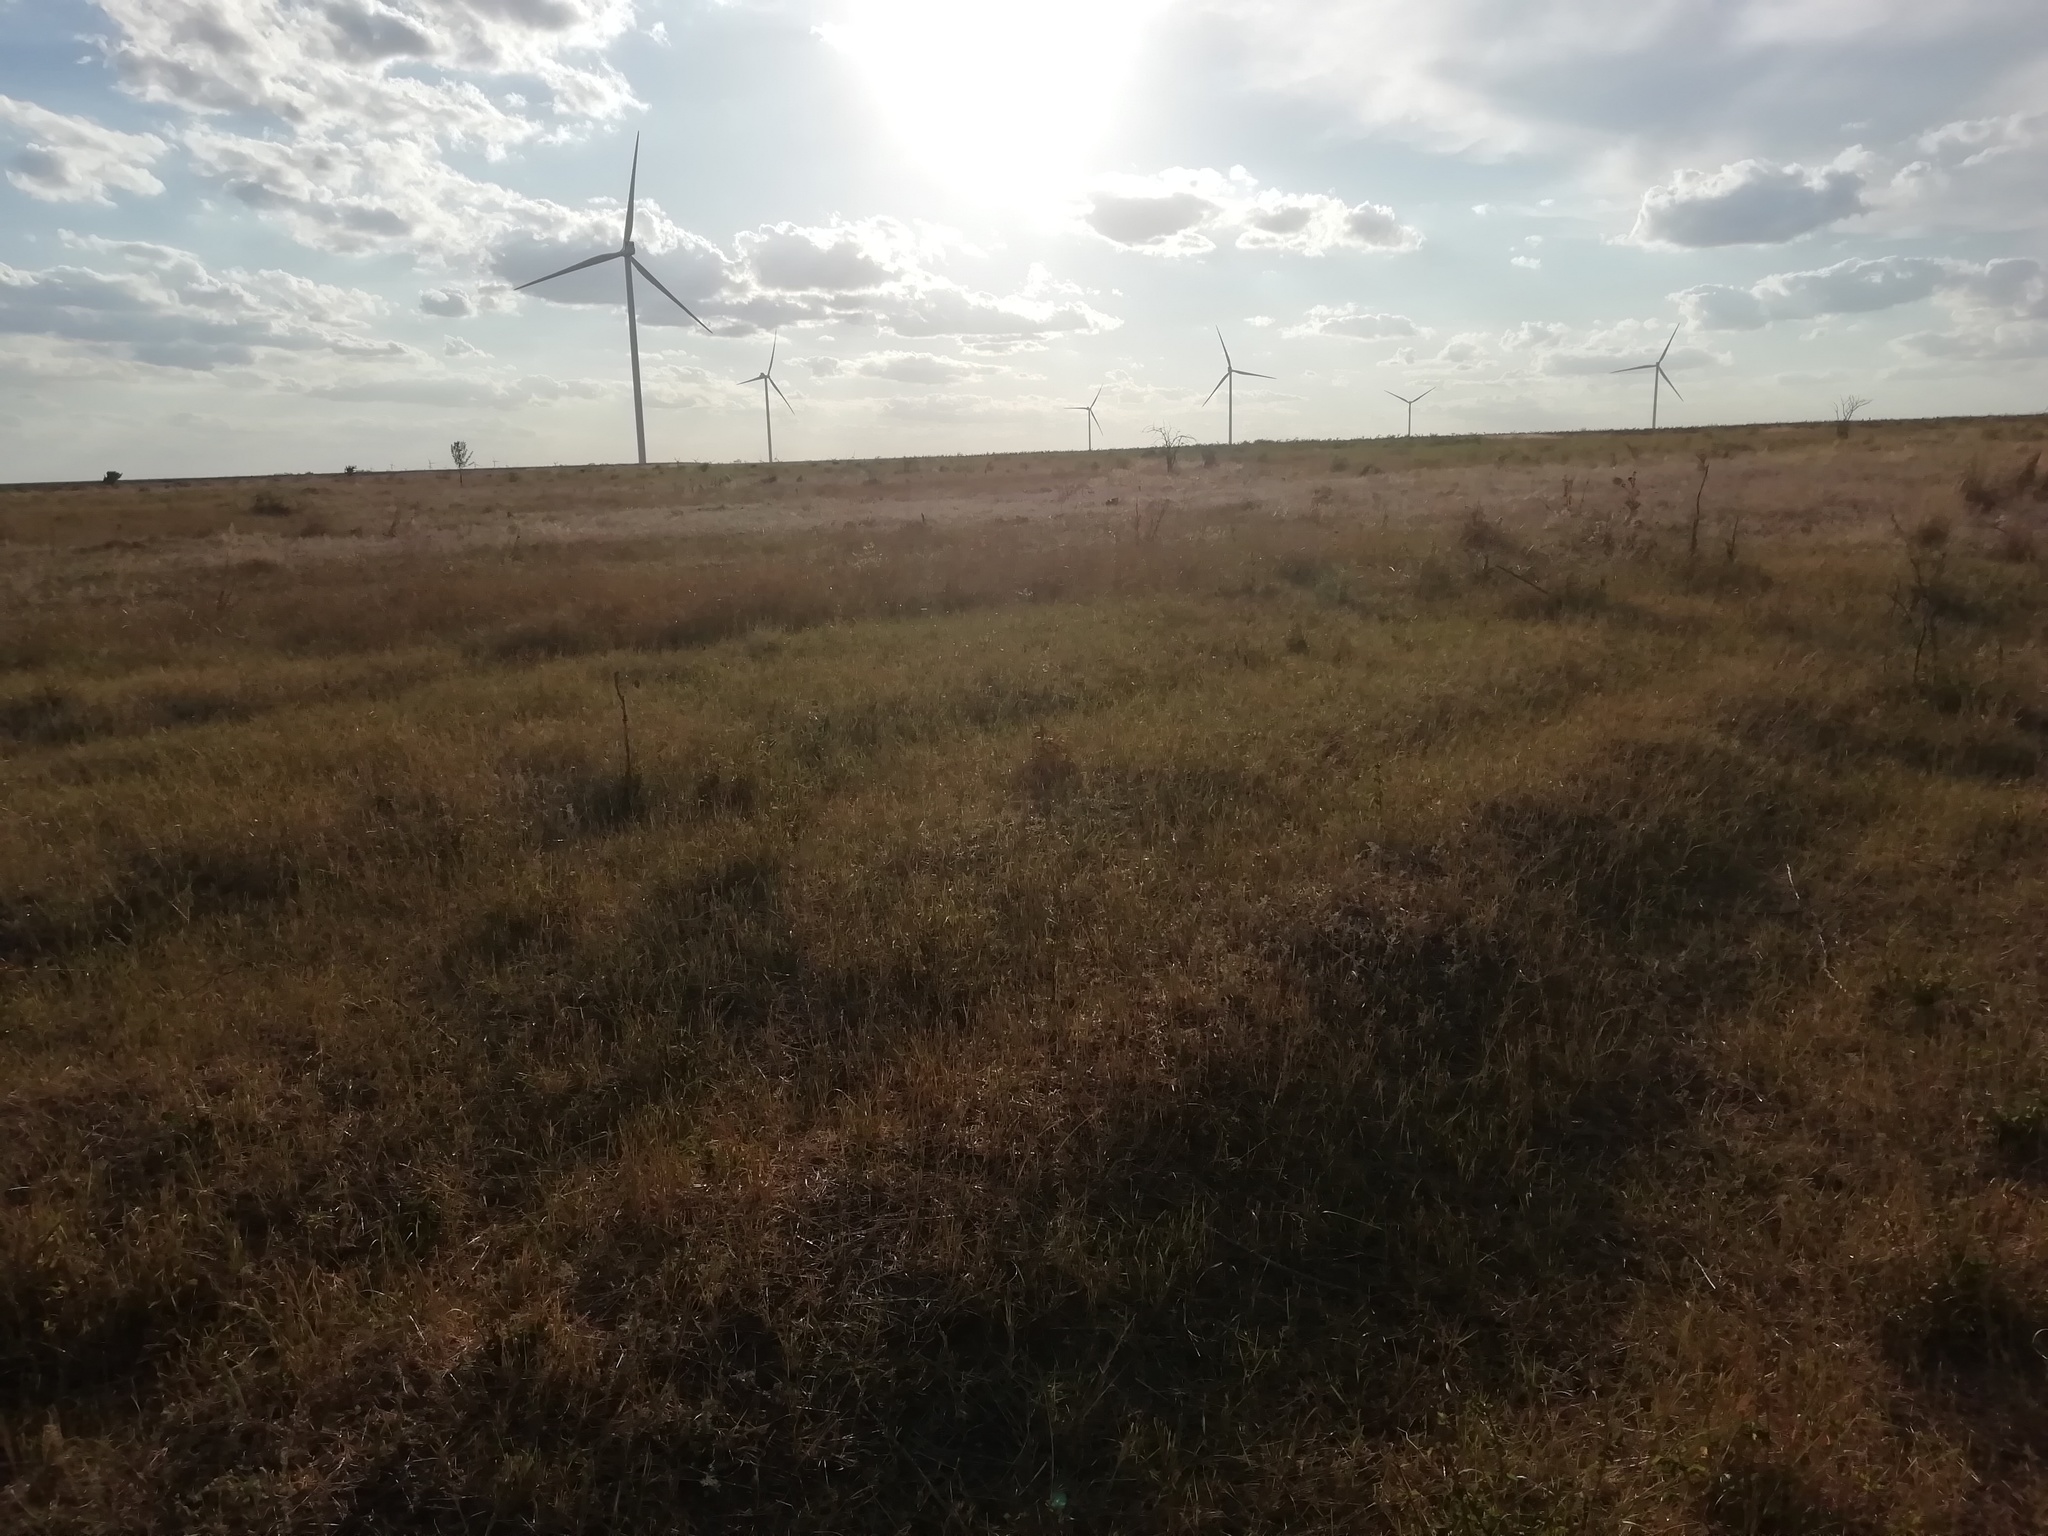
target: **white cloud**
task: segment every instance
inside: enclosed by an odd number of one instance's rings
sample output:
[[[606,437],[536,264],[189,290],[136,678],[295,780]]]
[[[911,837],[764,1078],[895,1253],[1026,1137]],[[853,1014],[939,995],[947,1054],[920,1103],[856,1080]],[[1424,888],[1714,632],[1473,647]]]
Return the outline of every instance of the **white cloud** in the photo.
[[[633,24],[634,0],[96,0],[114,28],[101,46],[129,95],[185,115],[174,134],[193,171],[309,247],[346,254],[394,252],[434,265],[477,265],[493,244],[514,232],[557,237],[585,220],[582,215],[460,174],[445,162],[446,151],[467,150],[495,160],[515,146],[570,136],[589,122],[614,120],[637,104],[624,79],[602,56]],[[130,163],[160,141],[124,145]],[[492,95],[486,85],[516,81],[520,90]]]
[[[1293,193],[1262,187],[1241,165],[1224,174],[1211,169],[1170,168],[1150,176],[1117,176],[1104,179],[1092,191],[1078,215],[1081,224],[1117,247],[1162,256],[1199,256],[1215,249],[1219,240],[1230,239],[1241,249],[1281,251],[1317,257],[1331,251],[1410,251],[1422,244],[1420,232],[1401,224],[1391,209],[1370,202],[1352,205],[1331,194]]]
[[[543,121],[506,112],[465,75],[538,83],[557,117],[611,118],[633,105],[630,89],[600,52],[632,28],[634,0],[96,0],[117,29],[103,46],[127,88],[142,99],[203,114],[258,113],[318,137],[339,126],[499,150],[550,131]]]
[[[1428,334],[1407,317],[1389,313],[1367,311],[1354,304],[1346,303],[1338,306],[1318,305],[1310,308],[1301,323],[1286,329],[1282,334],[1289,337],[1330,336],[1370,341],[1424,337]]]
[[[458,288],[427,290],[421,294],[419,302],[420,311],[427,314],[447,318],[469,318],[477,312],[475,306],[468,293]]]
[[[160,194],[165,188],[150,169],[169,149],[165,141],[152,134],[132,134],[111,129],[86,118],[59,113],[0,94],[0,126],[13,131],[5,135],[23,144],[8,164],[7,177],[11,185],[33,197],[48,201],[76,201],[111,204],[114,191],[147,197]]]
[[[838,361],[827,376],[850,376],[921,385],[945,385],[989,377],[1009,371],[999,367],[929,353],[896,351],[885,351]]]
[[[2046,221],[2039,189],[2048,182],[2048,113],[2020,113],[2000,117],[1954,121],[1919,136],[1905,151],[1909,156],[1874,198],[1883,228],[1904,232],[1928,229],[1996,230],[2039,229]]]
[[[189,252],[152,244],[74,237],[68,243],[89,257],[105,261],[108,269],[68,265],[28,272],[0,264],[0,334],[53,339],[107,358],[167,368],[206,371],[252,364],[266,354],[319,352],[346,358],[404,359],[415,355],[397,343],[375,339],[367,328],[386,308],[375,295],[323,284],[276,270],[211,272]]]
[[[1818,270],[1771,274],[1746,288],[1706,284],[1676,295],[1690,322],[1703,329],[1754,330],[1778,321],[1805,321],[1828,316],[1873,313],[1940,296],[1964,312],[2013,320],[2046,319],[2042,263],[2031,258],[2003,258],[1980,264],[1958,260],[1893,254],[1875,258],[1852,258]]]
[[[1670,185],[1652,187],[1645,193],[1630,242],[1651,247],[1688,248],[1784,243],[1865,211],[1863,174],[1840,161],[1829,167],[1811,168],[1745,159],[1710,173],[1680,169]]]

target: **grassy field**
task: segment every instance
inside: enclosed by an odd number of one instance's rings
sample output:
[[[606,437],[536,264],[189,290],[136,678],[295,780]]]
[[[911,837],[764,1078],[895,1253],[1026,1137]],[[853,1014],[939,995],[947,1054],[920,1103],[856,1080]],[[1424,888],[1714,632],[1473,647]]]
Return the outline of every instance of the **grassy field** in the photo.
[[[1860,1535],[2048,1529],[2048,491],[2035,470],[2048,419],[1364,443],[929,461],[503,472],[0,491],[0,1526],[26,1531],[1633,1532]]]

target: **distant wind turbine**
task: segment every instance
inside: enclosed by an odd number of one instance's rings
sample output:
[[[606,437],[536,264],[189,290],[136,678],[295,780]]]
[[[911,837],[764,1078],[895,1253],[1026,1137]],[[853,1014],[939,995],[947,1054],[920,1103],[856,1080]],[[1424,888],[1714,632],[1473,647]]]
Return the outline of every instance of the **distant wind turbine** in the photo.
[[[634,282],[633,278],[636,271],[709,334],[710,328],[662,284],[638,259],[633,238],[637,200],[637,163],[640,141],[636,134],[622,246],[617,250],[584,260],[522,285],[514,291],[522,291],[558,277],[618,259],[624,266],[638,461],[643,466],[648,463],[647,455]]]
[[[771,355],[767,368],[749,380],[740,381],[744,385],[760,382],[763,386],[764,412],[767,428],[768,463],[775,463],[772,430],[772,403],[768,395],[771,388],[793,415],[793,407],[773,379],[772,370],[780,338],[774,338],[771,343]]]
[[[1433,391],[1436,386],[1431,386],[1415,397],[1406,397],[1392,391],[1387,391],[1392,397],[1403,402],[1407,409],[1407,425],[1406,436],[1413,438],[1413,410],[1415,405]]]
[[[1682,396],[1665,372],[1664,363],[1669,354],[1681,327],[1675,326],[1671,337],[1655,362],[1614,370],[1616,375],[1644,371],[1653,371],[1653,397],[1652,430],[1657,429],[1661,387],[1670,386],[1676,396],[1682,401]]]
[[[1101,424],[1095,413],[1095,406],[1105,389],[1099,388],[1087,405],[1066,407],[1066,409],[1084,412],[1087,419],[1087,433],[1088,451],[1092,453],[1093,443],[1093,431],[1100,429]]]
[[[1226,372],[1202,402],[1205,407],[1219,389],[1226,392],[1227,408],[1227,445],[1234,445],[1234,377],[1241,376],[1271,380],[1272,376],[1236,369],[1218,327],[1217,334],[1226,362]]]

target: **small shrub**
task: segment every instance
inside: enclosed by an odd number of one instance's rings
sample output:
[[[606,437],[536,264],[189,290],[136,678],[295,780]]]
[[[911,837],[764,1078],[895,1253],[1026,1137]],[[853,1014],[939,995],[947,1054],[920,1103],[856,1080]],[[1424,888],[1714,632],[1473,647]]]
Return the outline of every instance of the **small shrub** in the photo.
[[[253,516],[274,518],[294,515],[296,508],[272,490],[265,490],[258,493],[251,501],[249,511]]]
[[[118,484],[122,477],[122,472],[115,470],[110,470],[105,472],[102,483],[108,485]]]

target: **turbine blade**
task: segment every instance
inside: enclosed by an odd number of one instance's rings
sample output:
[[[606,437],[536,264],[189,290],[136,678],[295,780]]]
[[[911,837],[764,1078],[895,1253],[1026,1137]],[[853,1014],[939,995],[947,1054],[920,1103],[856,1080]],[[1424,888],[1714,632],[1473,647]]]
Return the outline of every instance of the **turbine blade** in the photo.
[[[1220,346],[1226,359],[1226,363],[1227,367],[1231,366],[1231,358],[1219,327],[1218,326],[1217,331]]]
[[[1240,376],[1272,380],[1275,376],[1272,376],[1246,370],[1235,370],[1231,370]]]
[[[672,293],[635,257],[627,258],[636,270],[659,291],[673,302],[708,334],[713,334],[708,326]]]
[[[743,386],[750,385],[755,382],[762,382],[766,379],[766,374],[758,374],[747,379],[738,382]]]
[[[768,366],[765,371],[772,379],[772,370],[779,346],[779,335],[771,337],[771,355]]]
[[[1414,399],[1418,402],[1434,391],[1435,386],[1431,386],[1425,390]]]
[[[1092,407],[1087,409],[1091,420],[1096,430],[1100,431],[1104,430]]]
[[[1619,369],[1612,371],[1617,375],[1640,371],[1649,371],[1657,367],[1657,364],[1646,364],[1644,365],[1636,365]]]
[[[632,238],[635,218],[637,191],[637,161],[640,145],[640,136],[637,132],[633,155],[623,244],[630,245]]]
[[[1405,404],[1409,403],[1408,398],[1400,395],[1392,391],[1386,391],[1390,396]]]
[[[1675,326],[1671,336],[1667,341],[1666,347],[1662,351],[1658,360],[1660,364],[1668,357],[1679,330],[1682,326],[1682,321],[1679,326]]]
[[[1669,376],[1659,365],[1658,372],[1665,386],[1672,388],[1674,394],[1682,401],[1683,397]]]
[[[781,398],[787,409],[793,413],[794,408],[778,384],[770,376],[766,379],[769,387],[773,389],[776,395]]]
[[[1211,390],[1202,403],[1205,407],[1213,398],[1214,394],[1223,388],[1230,378],[1228,371]]]
[[[584,260],[516,287],[514,291],[522,291],[555,278],[598,265],[621,257],[622,252],[615,251]]]
[[[1093,410],[1095,404],[1099,401],[1105,388],[1099,387],[1095,394],[1089,403],[1088,409]]]

